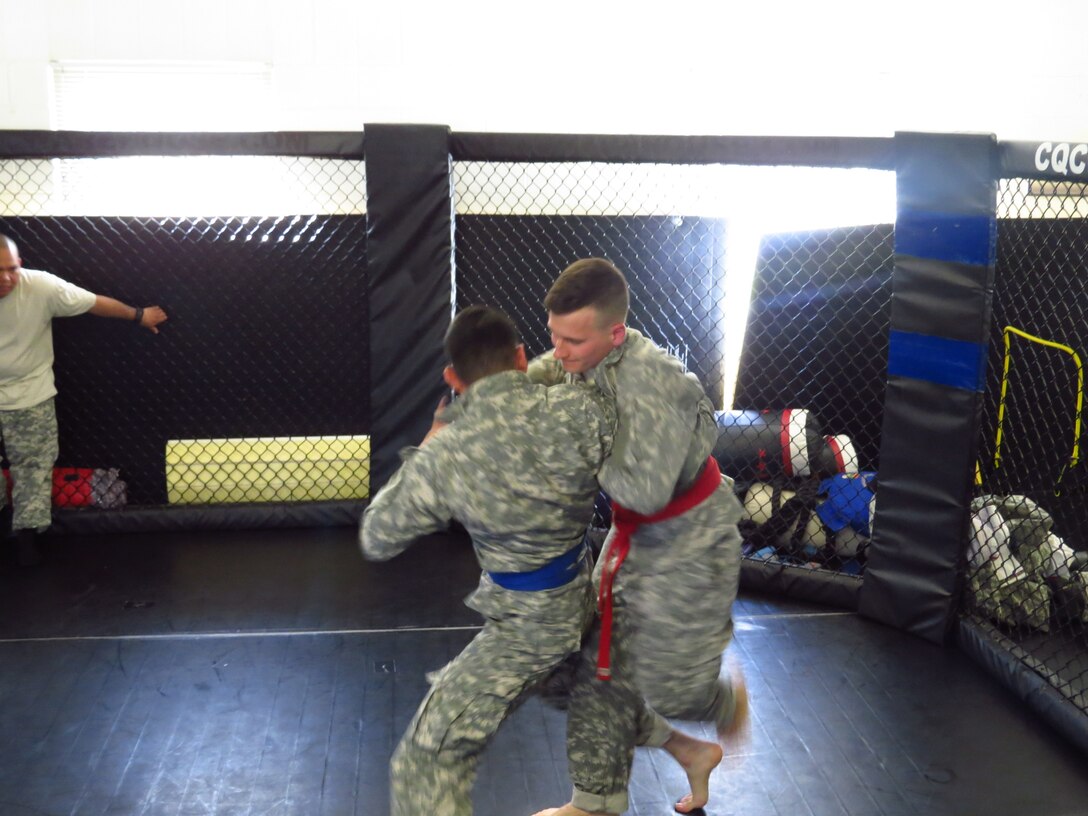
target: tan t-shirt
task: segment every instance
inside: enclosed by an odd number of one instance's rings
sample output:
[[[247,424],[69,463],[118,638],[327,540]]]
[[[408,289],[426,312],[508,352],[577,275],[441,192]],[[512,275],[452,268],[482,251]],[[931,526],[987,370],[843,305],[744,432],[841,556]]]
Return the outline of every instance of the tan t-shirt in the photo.
[[[51,324],[52,318],[82,315],[95,305],[96,295],[47,272],[22,268],[16,286],[6,297],[0,298],[0,410],[18,410],[32,407],[56,395],[52,366],[54,358]]]

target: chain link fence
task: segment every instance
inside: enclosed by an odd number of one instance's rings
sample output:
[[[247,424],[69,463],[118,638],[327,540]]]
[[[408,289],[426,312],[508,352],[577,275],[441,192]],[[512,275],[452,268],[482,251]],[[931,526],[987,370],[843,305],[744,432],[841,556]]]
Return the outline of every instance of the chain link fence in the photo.
[[[54,482],[54,503],[61,508],[309,502],[367,497],[369,476],[369,405],[364,164],[360,161],[270,156],[141,157],[0,161],[0,230],[18,242],[24,268],[46,270],[92,291],[135,305],[160,304],[170,317],[157,336],[122,321],[83,317],[54,321],[60,456]]]
[[[984,629],[1000,646],[1048,681],[1083,712],[1088,713],[1088,654],[1083,645],[1088,613],[1088,489],[1083,458],[1084,355],[1088,352],[1088,287],[1083,276],[1088,255],[1088,185],[1017,178],[1000,181],[998,205],[997,261],[987,387],[983,410],[978,471],[966,568],[966,587],[963,614]]]
[[[893,259],[894,174],[880,171],[710,165],[485,162],[463,161],[454,163],[456,202],[456,307],[484,303],[503,309],[519,324],[530,358],[551,350],[542,300],[558,273],[578,257],[605,256],[625,272],[631,291],[630,325],[679,358],[702,383],[719,414],[720,438],[715,453],[746,505],[746,553],[749,558],[857,574],[863,570],[882,419]],[[606,505],[598,504],[598,525],[607,521]]]

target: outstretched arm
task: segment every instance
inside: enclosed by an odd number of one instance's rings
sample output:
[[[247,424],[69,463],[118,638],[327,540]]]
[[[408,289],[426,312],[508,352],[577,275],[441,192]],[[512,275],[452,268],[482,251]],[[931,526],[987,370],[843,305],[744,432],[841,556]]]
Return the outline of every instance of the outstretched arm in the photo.
[[[167,320],[167,315],[159,306],[139,307],[128,306],[120,301],[106,296],[96,295],[95,303],[89,311],[92,315],[103,317],[130,320],[138,322],[140,326],[146,328],[157,335],[159,331],[157,326]]]
[[[404,460],[398,470],[373,498],[363,514],[359,532],[359,546],[367,559],[381,561],[386,560],[404,551],[420,536],[446,529],[451,521],[452,513],[446,502],[444,487],[448,479],[455,478],[446,471],[440,456],[435,456],[433,451],[420,448],[406,448],[400,453]]]

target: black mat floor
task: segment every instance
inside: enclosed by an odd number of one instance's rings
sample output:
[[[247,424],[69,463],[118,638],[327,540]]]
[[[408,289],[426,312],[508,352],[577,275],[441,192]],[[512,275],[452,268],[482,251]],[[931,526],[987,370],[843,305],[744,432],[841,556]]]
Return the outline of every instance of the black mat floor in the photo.
[[[0,816],[40,814],[387,816],[388,756],[425,690],[424,673],[445,663],[472,637],[479,620],[460,603],[477,575],[467,542],[458,537],[434,537],[387,564],[367,564],[356,552],[352,529],[53,538],[49,562],[35,569],[6,568],[0,575]],[[753,738],[714,773],[709,813],[713,816],[873,816],[899,814],[1088,815],[1088,762],[966,658],[846,612],[765,596],[743,595],[737,606],[738,639],[729,652],[745,668],[752,693]],[[478,816],[516,816],[565,801],[569,794],[564,747],[564,716],[532,699],[507,720],[483,762],[475,796]],[[662,752],[638,752],[629,814],[665,816],[684,789],[684,775]],[[695,733],[710,735],[703,726],[679,724]]]

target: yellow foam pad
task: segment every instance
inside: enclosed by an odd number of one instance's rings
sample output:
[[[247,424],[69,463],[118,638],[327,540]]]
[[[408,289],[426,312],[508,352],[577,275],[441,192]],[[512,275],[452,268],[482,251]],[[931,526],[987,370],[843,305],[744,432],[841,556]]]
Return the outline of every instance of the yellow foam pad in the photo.
[[[165,455],[168,499],[171,504],[217,504],[247,502],[277,502],[367,498],[369,494],[369,436],[308,436],[304,437],[281,437],[168,440]]]

